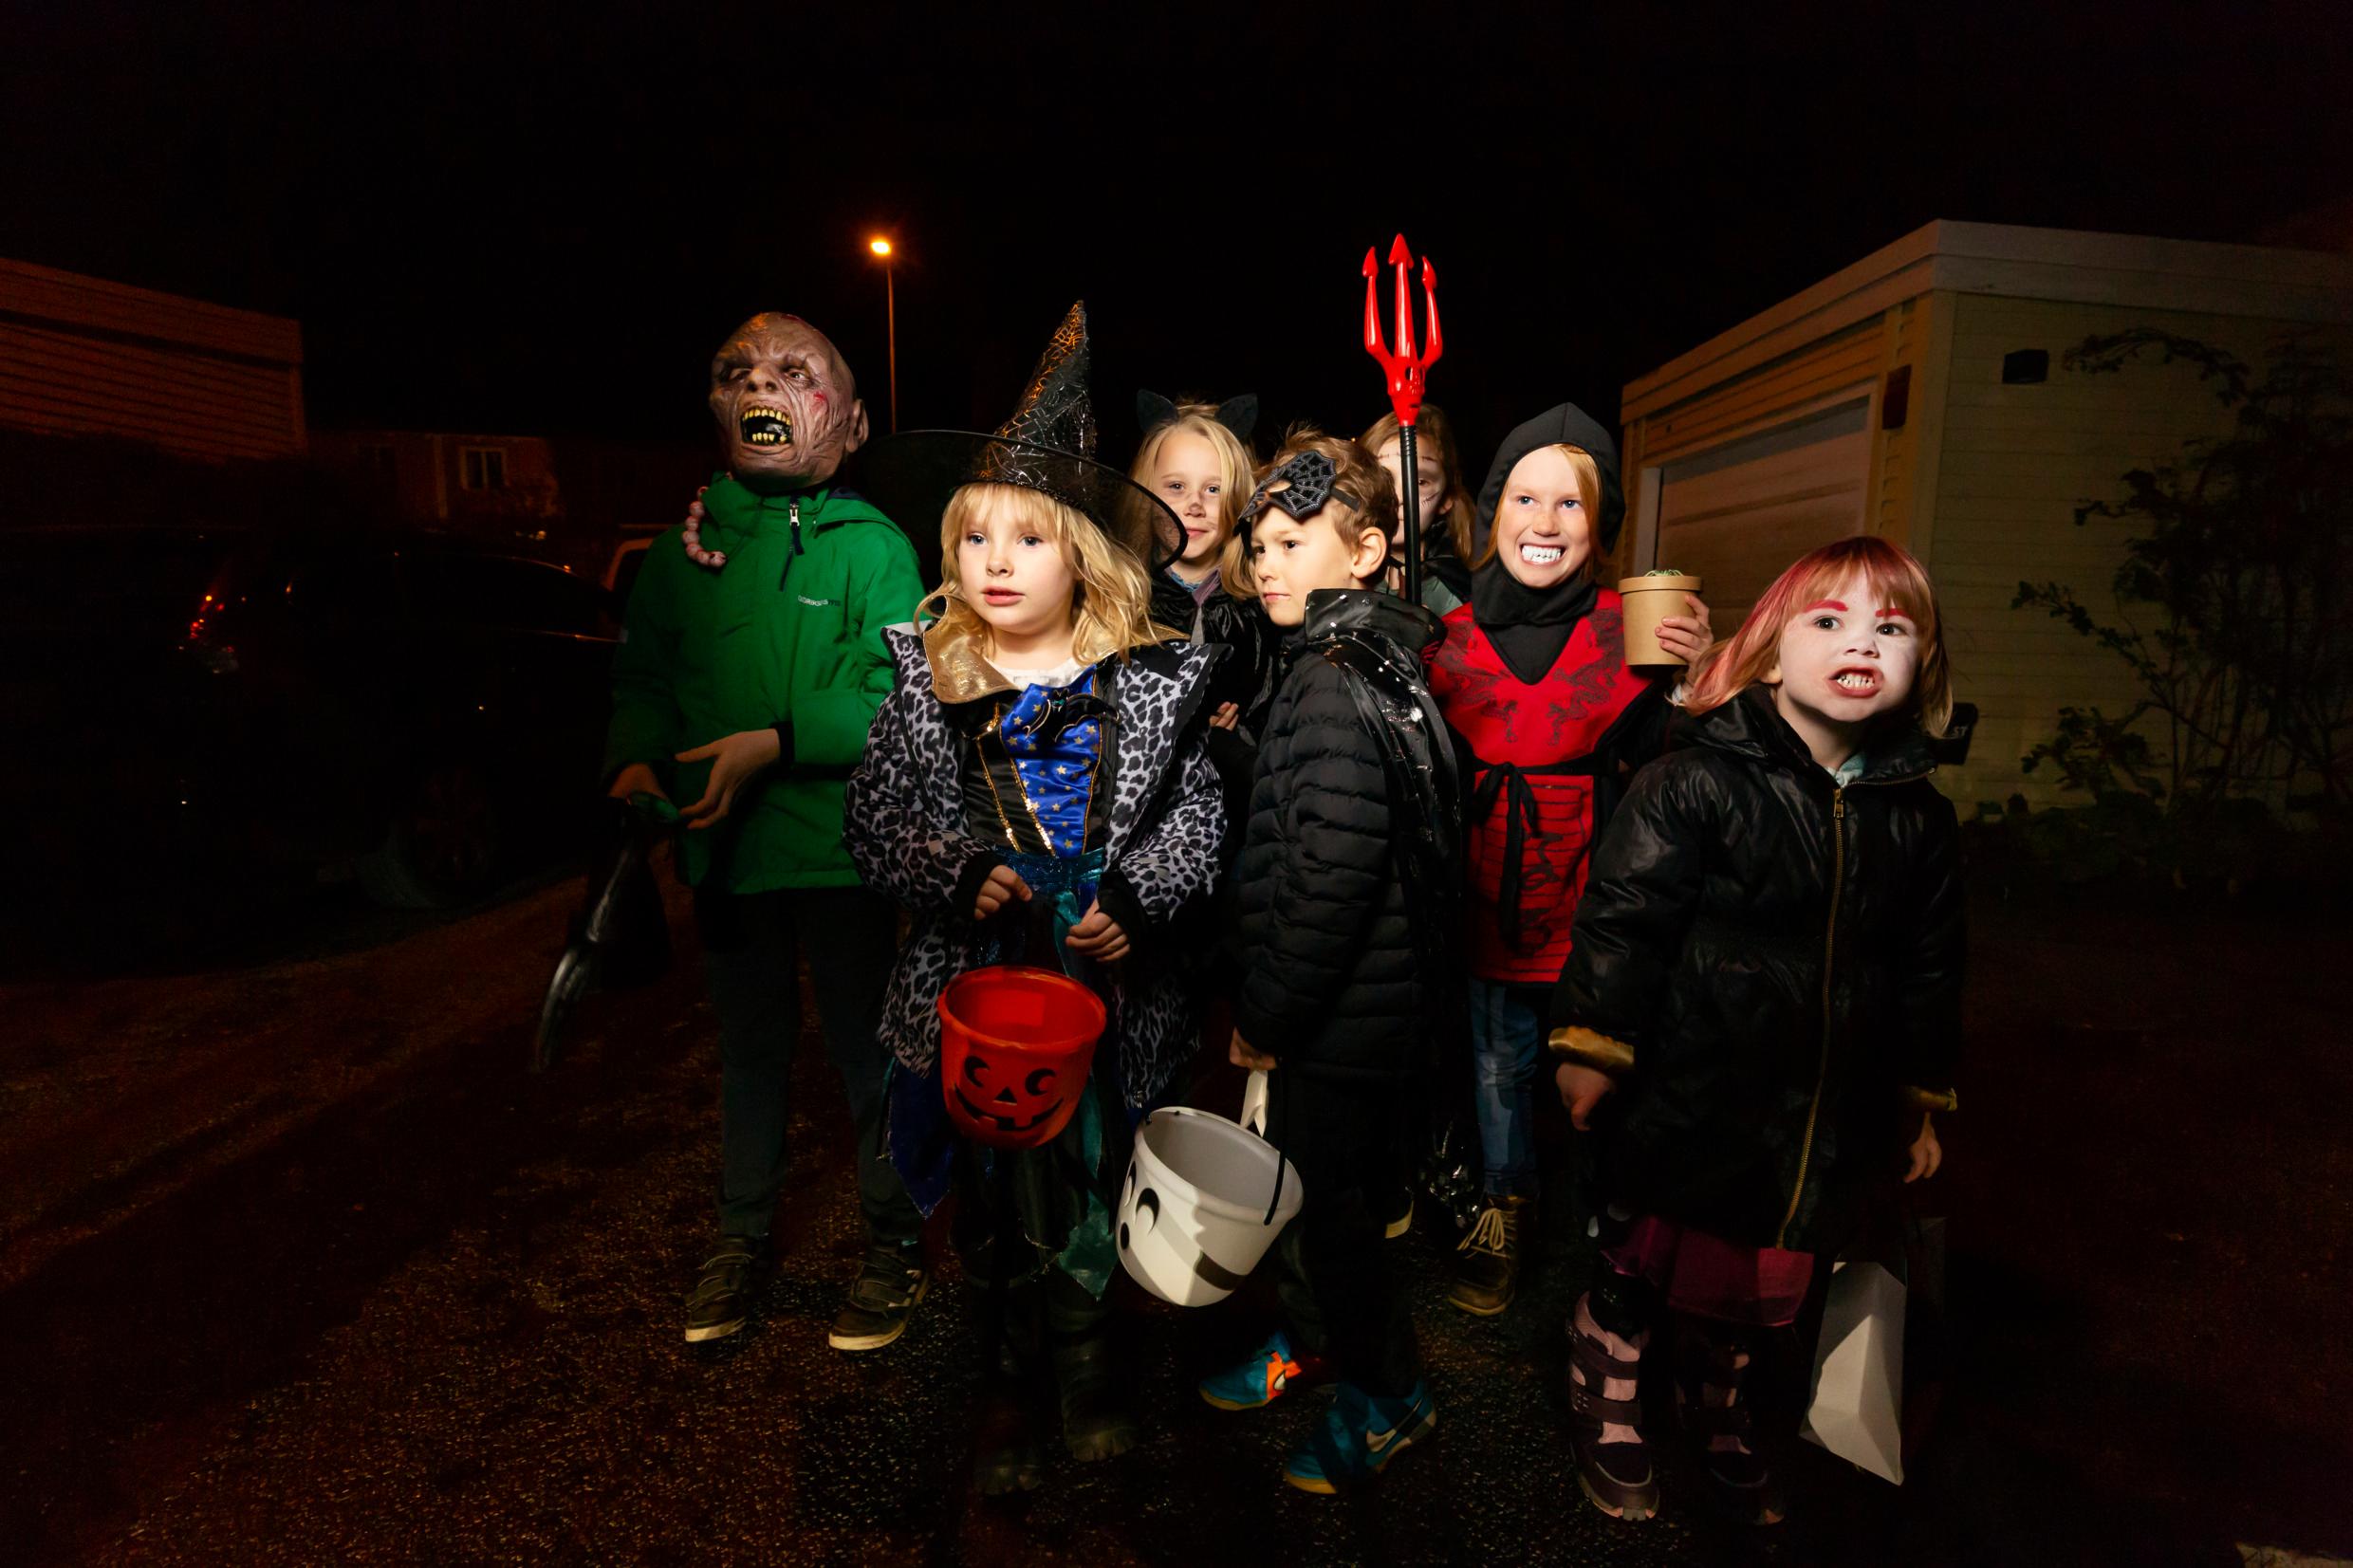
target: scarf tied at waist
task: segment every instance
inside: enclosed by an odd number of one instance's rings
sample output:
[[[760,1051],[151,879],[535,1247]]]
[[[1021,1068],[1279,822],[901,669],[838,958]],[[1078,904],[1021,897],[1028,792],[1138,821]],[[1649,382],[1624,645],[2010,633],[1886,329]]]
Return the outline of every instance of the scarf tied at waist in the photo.
[[[1601,770],[1597,753],[1559,762],[1524,766],[1510,762],[1496,763],[1474,757],[1471,761],[1475,783],[1467,818],[1469,824],[1484,823],[1501,799],[1506,812],[1504,862],[1498,894],[1497,927],[1506,944],[1517,950],[1521,944],[1521,882],[1528,839],[1542,832],[1541,813],[1535,790],[1528,781],[1532,777],[1595,777]],[[1590,834],[1564,876],[1571,884],[1594,844]]]

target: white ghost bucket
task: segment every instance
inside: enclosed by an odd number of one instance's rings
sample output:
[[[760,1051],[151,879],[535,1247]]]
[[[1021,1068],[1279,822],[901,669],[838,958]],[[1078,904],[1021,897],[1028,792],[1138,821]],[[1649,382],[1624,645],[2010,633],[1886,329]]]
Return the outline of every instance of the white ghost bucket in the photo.
[[[1154,1111],[1139,1128],[1117,1217],[1118,1250],[1126,1271],[1155,1296],[1179,1306],[1208,1305],[1223,1300],[1246,1280],[1302,1204],[1303,1190],[1296,1169],[1251,1128],[1214,1114],[1182,1106]],[[1262,1095],[1261,1075],[1253,1075],[1252,1099]]]

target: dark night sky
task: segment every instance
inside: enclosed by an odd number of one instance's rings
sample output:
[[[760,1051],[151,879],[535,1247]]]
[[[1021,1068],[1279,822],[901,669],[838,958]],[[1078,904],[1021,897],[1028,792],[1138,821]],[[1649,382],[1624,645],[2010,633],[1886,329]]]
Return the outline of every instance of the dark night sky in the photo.
[[[1084,295],[1094,315],[1104,420],[1123,445],[1133,387],[1263,393],[1271,422],[1306,415],[1351,431],[1382,409],[1376,370],[1357,347],[1361,254],[1399,228],[1436,259],[1451,348],[1433,391],[1468,427],[1474,467],[1505,425],[1566,395],[1610,417],[1621,382],[1934,216],[2233,239],[2353,190],[2353,118],[2344,113],[2353,8],[2334,1],[2208,7],[2012,5],[1475,8],[1027,8],[991,21],[973,9],[751,7],[215,5],[85,1],[14,7],[0,101],[0,253],[301,318],[313,422],[666,438],[697,433],[704,360],[722,331],[755,307],[792,308],[828,327],[882,397],[881,281],[862,242],[879,225],[899,235],[902,425],[994,423],[1065,303]]]

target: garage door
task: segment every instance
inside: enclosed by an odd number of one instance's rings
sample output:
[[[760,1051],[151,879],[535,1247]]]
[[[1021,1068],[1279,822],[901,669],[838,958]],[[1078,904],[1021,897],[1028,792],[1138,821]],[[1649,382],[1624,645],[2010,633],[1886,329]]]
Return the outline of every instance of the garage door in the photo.
[[[1824,543],[1862,532],[1869,464],[1868,400],[1858,399],[1661,467],[1657,547],[1654,563],[1701,574],[1715,628],[1728,634],[1774,577],[1794,559]]]

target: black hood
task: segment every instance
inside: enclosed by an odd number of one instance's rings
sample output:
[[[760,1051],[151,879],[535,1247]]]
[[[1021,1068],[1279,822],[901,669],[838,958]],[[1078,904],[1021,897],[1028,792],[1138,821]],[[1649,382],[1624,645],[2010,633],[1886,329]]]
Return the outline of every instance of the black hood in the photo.
[[[1549,445],[1571,444],[1595,457],[1602,484],[1596,556],[1607,555],[1614,547],[1624,518],[1625,503],[1616,443],[1609,432],[1573,404],[1564,403],[1516,427],[1506,438],[1493,460],[1478,496],[1473,558],[1483,557],[1504,486],[1513,466],[1531,452]]]
[[[1775,708],[1770,688],[1760,684],[1747,689],[1716,708],[1697,716],[1679,715],[1671,728],[1669,749],[1698,747],[1783,766],[1807,777],[1821,771],[1803,741]],[[1858,784],[1874,784],[1908,781],[1935,771],[1929,742],[1915,721],[1897,716],[1873,726],[1861,746],[1866,767]]]

